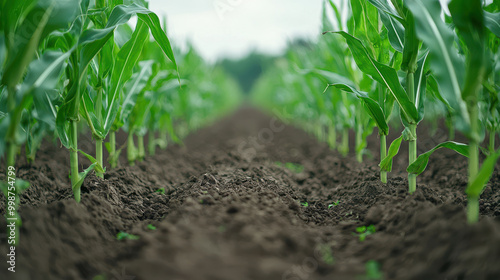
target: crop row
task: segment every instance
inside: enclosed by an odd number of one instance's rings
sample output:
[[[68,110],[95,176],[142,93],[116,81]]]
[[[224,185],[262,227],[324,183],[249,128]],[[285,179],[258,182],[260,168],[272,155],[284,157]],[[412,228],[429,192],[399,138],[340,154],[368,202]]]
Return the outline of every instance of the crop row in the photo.
[[[105,146],[109,153],[109,167],[116,167],[121,150],[125,147],[129,163],[144,159],[146,151],[144,137],[149,132],[147,149],[151,155],[155,154],[156,147],[166,148],[168,139],[177,142],[189,132],[200,127],[239,103],[238,86],[231,80],[227,79],[223,71],[205,62],[190,45],[185,51],[173,48],[166,34],[166,26],[162,25],[157,15],[148,9],[148,3],[143,0],[126,1],[120,0],[37,0],[15,1],[2,0],[0,6],[0,77],[0,156],[5,159],[8,181],[0,184],[6,197],[12,197],[9,193],[16,193],[15,208],[19,205],[19,194],[29,186],[28,182],[13,179],[17,156],[23,146],[28,161],[34,161],[36,153],[45,137],[58,139],[70,154],[70,172],[71,186],[76,200],[81,201],[80,189],[86,176],[93,170],[102,178],[105,172],[103,150]],[[95,154],[91,155],[78,147],[78,135],[90,131],[95,141]],[[81,173],[79,169],[78,154],[84,155],[93,163]],[[122,129],[128,136],[127,144],[117,143],[116,133]]]
[[[435,0],[356,0],[335,2],[328,0],[323,3],[323,34],[316,44],[298,41],[290,45],[285,58],[278,61],[256,85],[253,101],[280,114],[283,119],[298,123],[345,156],[349,150],[349,132],[352,128],[355,132],[356,158],[362,162],[367,144],[367,137],[377,128],[380,141],[380,181],[387,183],[387,172],[392,171],[392,163],[403,141],[408,142],[408,186],[410,194],[416,191],[416,177],[424,171],[433,152],[441,148],[448,148],[469,158],[469,183],[466,191],[468,198],[468,222],[473,223],[479,219],[479,198],[495,167],[500,151],[495,149],[495,138],[500,130],[500,27],[500,1],[453,0],[444,8]],[[417,154],[417,127],[420,122],[438,123],[441,118],[445,119],[450,131],[450,139],[421,155]],[[390,127],[398,127],[398,120],[405,127],[401,134],[389,147],[386,141]],[[460,143],[453,141],[455,129],[459,131],[468,139],[468,143]],[[479,147],[487,134],[489,140],[486,147]],[[480,150],[486,157],[480,169]],[[341,142],[337,143],[337,132],[341,132]]]

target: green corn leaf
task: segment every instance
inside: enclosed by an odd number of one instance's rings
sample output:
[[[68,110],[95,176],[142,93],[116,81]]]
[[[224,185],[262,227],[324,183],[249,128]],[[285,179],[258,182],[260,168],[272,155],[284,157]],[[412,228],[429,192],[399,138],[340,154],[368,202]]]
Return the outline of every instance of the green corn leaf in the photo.
[[[167,113],[165,113],[161,116],[160,121],[160,123],[165,127],[171,138],[174,142],[182,145],[182,141],[180,139],[177,135],[174,128],[172,119],[171,114]]]
[[[420,41],[416,35],[416,31],[414,23],[414,18],[411,13],[407,13],[406,20],[407,23],[405,27],[405,34],[404,32],[405,37],[403,51],[403,56],[401,66],[401,70],[405,72],[416,70],[414,69],[410,69],[410,67],[413,67],[414,62],[413,60],[418,57],[418,54],[420,45]]]
[[[386,14],[392,17],[397,20],[402,24],[405,25],[405,21],[398,13],[388,2],[387,0],[368,0],[369,2],[379,10],[380,14]]]
[[[378,45],[380,38],[377,31],[370,22],[369,13],[364,0],[352,0],[350,1],[352,12],[352,17],[354,20],[354,30],[349,30],[355,36],[365,43],[370,54],[374,55],[373,46]],[[369,7],[376,11],[374,7],[370,5]],[[378,17],[377,19],[377,25],[378,23]]]
[[[30,183],[21,179],[17,178],[16,177],[15,188],[15,193],[18,194],[15,198],[16,198],[17,202],[15,203],[19,203],[19,199],[20,199],[19,195],[30,187]],[[11,185],[6,182],[2,181],[0,181],[0,190],[4,193],[5,197],[8,197],[8,193],[9,191],[8,189],[10,186]]]
[[[301,74],[305,75],[310,74],[325,79],[328,83],[329,84],[335,84],[339,83],[348,85],[354,87],[354,82],[353,82],[348,78],[337,73],[331,71],[318,69],[297,69],[297,71]]]
[[[469,100],[470,97],[477,99],[479,90],[480,90],[482,81],[486,78],[488,65],[490,62],[487,52],[486,39],[486,29],[484,25],[484,17],[481,0],[452,0],[449,5],[449,9],[452,16],[453,22],[462,40],[468,51],[467,58],[467,72],[462,90],[462,100]]]
[[[438,84],[434,75],[429,75],[427,79],[427,91],[433,96],[442,102],[446,107],[448,111],[449,112],[453,112],[453,109],[446,99],[444,99],[440,92]]]
[[[427,80],[427,76],[425,72],[428,55],[427,51],[418,62],[417,65],[417,69],[414,75],[414,81],[415,79],[414,86],[415,86],[414,91],[416,95],[415,99],[416,103],[415,105],[418,110],[418,122],[424,119],[424,108],[426,97]]]
[[[92,164],[95,164],[94,168],[97,172],[104,173],[106,172],[106,168],[100,165],[94,157],[90,155],[79,149],[78,152],[85,156]]]
[[[21,85],[20,92],[24,92],[26,94],[33,92],[48,90],[54,88],[57,83],[58,82],[64,66],[71,53],[72,52],[63,53],[59,51],[47,51],[38,59],[31,63],[28,69],[26,77]]]
[[[161,26],[158,17],[154,13],[147,9],[135,4],[127,6],[123,5],[116,6],[112,11],[109,17],[107,25],[104,29],[96,29],[86,30],[79,39],[79,43],[82,47],[80,54],[80,63],[79,70],[81,80],[91,60],[96,56],[98,52],[102,50],[109,41],[117,27],[128,22],[133,15],[137,15],[141,20],[138,22],[144,23],[148,26],[156,41],[167,57],[173,62],[175,69],[177,69],[177,66],[170,43],[165,33],[161,30]],[[111,126],[114,120],[105,119],[105,130],[109,131],[106,127]],[[114,86],[113,90],[120,89],[124,84]],[[112,108],[112,115],[116,114],[117,108]],[[74,102],[73,106],[75,111],[78,105]],[[78,99],[78,96],[72,97],[71,95],[70,99]],[[142,31],[147,27],[141,26]],[[124,65],[116,66],[115,64],[114,68],[120,67]],[[131,71],[133,69],[128,69],[125,72]],[[120,79],[123,84],[124,80]],[[116,81],[116,77],[113,79]]]
[[[388,151],[387,156],[383,159],[381,161],[379,165],[380,167],[380,171],[384,171],[391,172],[392,170],[393,159],[398,153],[403,139],[403,135],[401,135],[401,136],[394,140],[391,144]]]
[[[150,60],[139,62],[140,68],[140,72],[134,74],[129,82],[125,86],[126,90],[122,104],[120,112],[119,118],[123,123],[127,119],[136,103],[137,98],[139,94],[146,86],[148,81],[153,73],[152,68],[154,61]]]
[[[388,32],[388,36],[391,46],[397,51],[401,53],[403,53],[404,43],[405,39],[404,38],[404,28],[401,23],[395,20],[391,17],[381,12],[380,14],[381,20]]]
[[[80,37],[78,43],[81,48],[80,53],[79,76],[80,80],[89,64],[94,58],[103,48],[113,35],[113,33],[117,26],[116,25],[102,29],[93,29],[85,30]]]
[[[484,23],[487,28],[494,34],[498,37],[500,38],[500,13],[491,13],[484,11]]]
[[[83,108],[79,108],[81,109],[80,115],[84,117],[89,125],[93,136],[99,139],[104,139],[106,135],[103,135],[103,127],[101,121],[94,110],[97,101],[98,100],[94,101],[90,94],[83,94],[82,98],[82,102]]]
[[[175,69],[177,69],[177,65],[172,49],[170,42],[167,37],[165,33],[162,29],[159,19],[157,15],[151,11],[143,7],[134,4],[127,6],[121,5],[116,7],[113,11],[109,18],[107,26],[117,25],[119,23],[124,23],[128,21],[132,15],[138,14],[136,15],[149,27],[154,38],[164,53],[170,60],[174,65]]]
[[[430,65],[439,84],[439,88],[443,94],[444,97],[459,115],[466,117],[464,120],[468,123],[468,114],[465,103],[461,100],[461,84],[465,77],[465,65],[463,59],[459,56],[454,44],[455,37],[452,30],[445,25],[441,18],[441,9],[439,1],[427,0],[420,1],[404,1],[414,16],[416,32],[418,36],[428,48],[430,52],[429,57]]]
[[[342,84],[334,84],[335,87],[344,91],[355,94],[359,99],[363,101],[366,111],[375,122],[380,131],[384,135],[388,135],[389,129],[387,122],[386,122],[384,114],[379,104],[374,100],[369,97],[367,93],[359,91],[356,89],[350,86]]]
[[[108,108],[104,120],[104,136],[111,128],[117,115],[120,103],[119,98],[122,89],[125,83],[132,75],[134,67],[138,60],[143,47],[149,36],[149,30],[146,24],[139,21],[133,34],[132,37],[117,54],[117,59],[111,77],[111,89],[108,98]]]
[[[14,44],[15,31],[18,25],[22,23],[21,19],[25,17],[33,8],[36,3],[36,0],[27,0],[23,1],[4,1],[0,2],[0,6],[2,6],[2,10],[0,10],[0,19],[2,23],[2,29],[4,32],[6,40],[6,45],[8,49],[13,48]]]
[[[7,16],[6,20],[8,23],[8,33],[6,34],[7,46],[9,50],[6,67],[2,79],[2,84],[11,87],[16,86],[22,78],[27,66],[30,64],[41,40],[54,30],[61,28],[68,27],[70,22],[72,22],[77,15],[78,7],[78,2],[70,0],[37,1],[34,5],[32,1],[27,1],[25,5],[17,6],[19,13],[14,12],[13,18]],[[23,13],[27,13],[24,19],[16,30],[14,20],[20,20]],[[4,11],[11,11],[4,8],[1,14],[3,18],[5,14]],[[17,1],[7,1],[11,3]]]
[[[7,130],[8,130],[10,122],[10,117],[6,114],[0,112],[0,139],[6,139]],[[6,149],[5,145],[6,145],[5,141],[0,141],[0,159],[2,159],[5,155],[5,149]]]
[[[429,151],[420,155],[407,169],[408,174],[409,173],[418,175],[422,173],[425,169],[427,167],[430,156],[437,150],[441,148],[447,148],[452,150],[466,157],[470,156],[469,155],[469,147],[468,145],[451,141],[450,141],[439,144],[435,147]]]
[[[69,108],[71,107],[66,104],[64,104],[58,109],[56,119],[56,129],[57,135],[62,145],[69,149],[71,149],[70,135],[69,130],[69,123],[66,118],[67,115],[69,115]]]
[[[335,18],[337,21],[337,26],[339,30],[342,30],[343,28],[342,18],[340,12],[338,8],[332,0],[328,0],[329,3],[335,14]],[[323,31],[327,31],[329,30],[325,30]]]
[[[27,67],[31,61],[38,47],[39,42],[42,38],[43,32],[53,10],[52,6],[45,10],[40,19],[36,24],[37,28],[33,31],[29,33],[30,37],[23,38],[28,41],[23,45],[17,46],[13,49],[15,53],[14,55],[9,55],[6,68],[3,74],[1,83],[9,87],[15,87],[20,81]],[[16,42],[21,42],[22,38],[16,38]]]
[[[47,51],[38,59],[31,63],[28,69],[26,77],[23,82],[18,93],[19,98],[28,95],[32,95],[34,99],[34,103],[38,114],[38,119],[44,121],[52,126],[55,125],[56,113],[53,102],[54,97],[48,97],[51,95],[49,91],[56,87],[66,62],[69,57],[71,52],[62,53],[57,51]]]
[[[334,32],[343,36],[350,48],[357,65],[365,74],[370,75],[375,80],[387,88],[394,97],[400,108],[402,113],[407,119],[409,123],[415,123],[418,118],[418,114],[414,104],[409,99],[405,91],[399,81],[396,71],[392,68],[376,61],[369,53],[360,40],[352,36],[345,32]]]
[[[115,149],[115,154],[108,157],[108,162],[118,162],[120,157],[120,155],[124,147],[120,147],[120,148]],[[111,147],[109,142],[105,142],[104,145],[109,154],[110,152],[111,154]]]
[[[2,65],[3,67],[6,57],[7,50],[6,45],[6,39],[4,35],[4,33],[0,33],[0,65]]]
[[[92,163],[87,169],[80,173],[79,172],[80,180],[73,185],[72,186],[73,191],[80,189],[84,181],[84,180],[91,171],[94,170],[94,169],[97,164],[98,163]]]
[[[480,196],[483,191],[486,184],[490,179],[495,168],[496,163],[500,157],[500,149],[494,153],[490,154],[484,161],[479,172],[476,176],[468,186],[466,192],[469,196],[476,197]]]

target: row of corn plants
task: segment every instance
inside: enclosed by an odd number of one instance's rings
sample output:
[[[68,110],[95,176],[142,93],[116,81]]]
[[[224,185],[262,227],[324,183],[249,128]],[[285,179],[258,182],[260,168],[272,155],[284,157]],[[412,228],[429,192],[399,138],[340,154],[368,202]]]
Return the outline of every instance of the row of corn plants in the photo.
[[[155,155],[157,147],[166,148],[168,141],[178,142],[190,132],[204,125],[233,107],[239,102],[238,86],[226,77],[223,71],[207,63],[189,45],[185,51],[172,47],[166,32],[166,27],[144,0],[37,0],[15,1],[1,0],[0,5],[0,156],[4,159],[8,177],[13,174],[20,151],[24,146],[27,160],[33,162],[44,137],[57,138],[70,154],[70,178],[75,200],[80,202],[81,196],[80,189],[86,176],[93,170],[103,179],[105,171],[104,147],[109,151],[109,167],[117,167],[120,152],[126,148],[128,161],[132,166],[137,160],[143,160],[147,150],[150,155]],[[90,132],[95,142],[95,154],[80,150],[78,144],[79,134]],[[6,197],[9,192],[19,194],[30,185],[22,180],[16,180],[16,184],[0,183]],[[81,172],[79,168],[79,153],[88,158],[92,164]],[[128,135],[127,143],[117,143],[116,134],[120,129]],[[146,133],[150,142],[143,143]],[[17,210],[18,200],[11,206]]]
[[[271,110],[285,120],[298,124],[344,155],[349,153],[349,131],[354,130],[356,159],[361,162],[367,152],[367,137],[377,128],[380,141],[380,179],[384,184],[403,141],[408,142],[408,193],[416,192],[418,175],[424,171],[433,152],[441,148],[453,150],[469,159],[469,182],[466,192],[468,199],[468,222],[473,223],[479,219],[479,197],[492,174],[500,154],[494,139],[499,134],[500,108],[500,62],[500,5],[499,1],[453,0],[445,7],[435,0],[360,0],[342,1],[324,0],[322,33],[317,42],[291,42],[284,58],[278,60],[257,83],[253,96],[254,102]],[[417,149],[418,140],[417,127],[423,121],[435,125],[444,117],[451,139],[418,156]],[[387,139],[390,128],[402,130],[401,136],[388,145]],[[468,144],[453,141],[456,129],[468,139]],[[486,156],[480,167],[480,151]]]

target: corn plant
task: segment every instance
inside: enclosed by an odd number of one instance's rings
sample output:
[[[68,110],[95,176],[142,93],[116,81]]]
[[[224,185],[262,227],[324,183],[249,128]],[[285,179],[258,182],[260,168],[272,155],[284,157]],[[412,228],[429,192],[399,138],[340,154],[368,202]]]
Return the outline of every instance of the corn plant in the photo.
[[[57,49],[41,48],[44,40],[54,31],[67,28],[71,22],[77,15],[77,5],[71,1],[2,1],[0,4],[1,8],[0,43],[0,62],[2,62],[0,95],[1,103],[0,126],[3,134],[0,143],[0,155],[6,154],[6,170],[10,183],[1,183],[0,187],[7,198],[13,193],[15,198],[13,205],[7,200],[9,206],[7,217],[16,219],[16,231],[22,223],[17,213],[20,193],[30,185],[26,182],[15,178],[16,155],[21,144],[27,140],[32,140],[22,133],[22,124],[23,112],[29,115],[34,99],[43,95],[55,85],[69,55]]]
[[[479,114],[479,106],[482,90],[482,85],[488,79],[491,68],[490,59],[491,55],[487,45],[488,28],[495,34],[500,18],[484,11],[480,0],[471,1],[457,0],[450,1],[449,8],[457,34],[444,23],[441,17],[441,6],[437,2],[425,0],[406,3],[408,7],[415,15],[416,28],[418,35],[431,52],[431,66],[443,95],[453,109],[454,116],[457,121],[456,127],[466,135],[469,141],[468,149],[461,148],[459,152],[469,157],[469,184],[466,190],[468,197],[468,205],[467,216],[470,223],[477,222],[479,213],[479,197],[491,175],[496,161],[500,155],[500,152],[491,152],[484,162],[482,168],[479,170],[479,144],[484,136],[484,128],[480,121]],[[432,150],[421,156],[417,162],[409,166],[408,171],[417,175],[423,171],[430,155],[433,151],[448,143],[442,143]],[[458,49],[454,42],[458,42]],[[459,55],[459,47],[462,53]]]
[[[391,95],[387,95],[385,89],[380,85],[373,84],[372,80],[365,74],[354,75],[351,70],[346,72],[343,76],[351,77],[348,83],[337,81],[332,85],[339,89],[353,94],[362,102],[356,111],[358,115],[363,111],[365,115],[369,115],[379,130],[380,144],[380,154],[381,160],[387,157],[387,149],[386,138],[389,132],[389,127],[387,123],[391,115],[393,109],[394,99]],[[376,10],[365,3],[359,1],[352,3],[353,13],[348,20],[348,31],[357,34],[364,39],[369,48],[370,53],[379,60],[389,62],[389,42],[387,32],[379,23]],[[392,165],[386,164],[386,166],[381,167],[380,176],[382,182],[387,183],[387,171],[390,171]],[[344,53],[343,57],[347,57],[347,69],[354,69],[349,63],[353,60],[348,53]],[[340,17],[338,10],[332,1],[328,1],[330,5],[334,10],[337,17]],[[363,126],[362,122],[358,122],[357,132],[363,130]],[[364,135],[357,133],[357,138],[366,139],[368,134]],[[390,62],[394,63],[398,57],[395,52]],[[367,30],[370,28],[371,35],[378,34],[378,36],[367,36]],[[342,28],[342,20],[339,20],[338,26]],[[365,126],[366,130],[370,131],[370,128]],[[333,52],[338,48],[332,47]],[[366,92],[360,89],[370,91]]]

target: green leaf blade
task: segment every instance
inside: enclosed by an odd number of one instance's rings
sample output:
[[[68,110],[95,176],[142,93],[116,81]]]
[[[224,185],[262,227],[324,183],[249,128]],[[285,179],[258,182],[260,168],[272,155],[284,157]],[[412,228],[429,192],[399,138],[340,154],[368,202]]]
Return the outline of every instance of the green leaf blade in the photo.
[[[401,109],[403,114],[410,123],[416,123],[418,118],[418,114],[414,104],[411,102],[399,81],[398,75],[394,69],[378,62],[370,55],[368,51],[363,45],[360,40],[345,32],[334,32],[343,36],[350,48],[357,65],[364,73],[371,76],[375,80],[388,89],[395,99]]]

